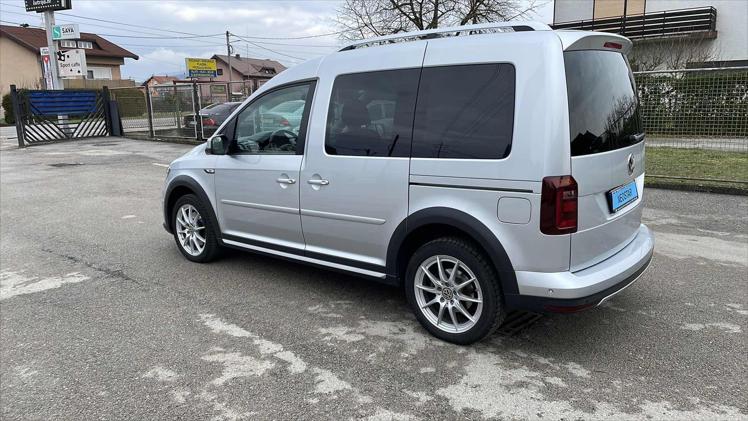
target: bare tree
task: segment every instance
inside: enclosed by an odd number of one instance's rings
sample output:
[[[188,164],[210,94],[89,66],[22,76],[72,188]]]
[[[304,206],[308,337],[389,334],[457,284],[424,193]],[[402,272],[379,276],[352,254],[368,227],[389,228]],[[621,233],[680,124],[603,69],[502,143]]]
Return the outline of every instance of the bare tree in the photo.
[[[628,55],[629,60],[633,68],[639,71],[647,71],[663,69],[680,69],[687,68],[689,64],[709,62],[718,59],[719,53],[709,38],[697,37],[675,37],[673,38],[636,42],[632,50]]]
[[[511,20],[525,18],[547,1],[539,0],[345,0],[338,12],[337,22],[343,31],[342,38],[351,40],[415,30],[435,29],[439,27]]]

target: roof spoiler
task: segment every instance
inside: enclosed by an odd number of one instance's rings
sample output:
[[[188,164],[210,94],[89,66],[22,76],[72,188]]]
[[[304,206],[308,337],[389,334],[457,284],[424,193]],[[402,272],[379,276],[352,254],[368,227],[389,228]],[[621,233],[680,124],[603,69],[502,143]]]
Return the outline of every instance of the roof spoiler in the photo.
[[[556,30],[555,32],[561,40],[564,51],[588,50],[616,51],[625,54],[629,53],[633,45],[632,41],[625,37],[616,34],[586,31],[566,30]]]

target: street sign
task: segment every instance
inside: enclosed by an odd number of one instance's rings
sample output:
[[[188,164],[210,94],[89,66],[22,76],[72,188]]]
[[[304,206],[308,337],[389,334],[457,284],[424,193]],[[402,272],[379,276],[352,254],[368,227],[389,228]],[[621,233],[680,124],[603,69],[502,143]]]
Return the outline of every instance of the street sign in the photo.
[[[25,0],[25,8],[27,12],[41,12],[63,10],[67,10],[72,8],[71,0]]]
[[[87,65],[86,61],[85,50],[81,49],[72,49],[74,50],[60,51],[57,54],[59,70],[59,76],[62,78],[69,78],[86,77],[87,73]]]
[[[188,58],[185,59],[188,78],[209,77],[217,77],[217,67],[216,60],[212,59]]]
[[[53,40],[76,39],[80,39],[80,35],[79,26],[76,24],[67,24],[63,25],[56,25],[52,27],[52,36]]]
[[[42,61],[43,74],[46,86],[46,89],[50,90],[54,89],[52,71],[51,66],[51,62],[50,51],[49,47],[40,47],[40,53]]]

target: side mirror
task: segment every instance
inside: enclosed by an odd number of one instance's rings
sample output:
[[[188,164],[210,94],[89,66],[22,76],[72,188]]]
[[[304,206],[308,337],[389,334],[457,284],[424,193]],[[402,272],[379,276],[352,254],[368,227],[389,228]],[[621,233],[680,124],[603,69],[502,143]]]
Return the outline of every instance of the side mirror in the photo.
[[[225,135],[221,134],[220,135],[216,135],[208,139],[208,143],[206,149],[206,153],[210,154],[219,155],[224,155],[229,143],[228,139]]]

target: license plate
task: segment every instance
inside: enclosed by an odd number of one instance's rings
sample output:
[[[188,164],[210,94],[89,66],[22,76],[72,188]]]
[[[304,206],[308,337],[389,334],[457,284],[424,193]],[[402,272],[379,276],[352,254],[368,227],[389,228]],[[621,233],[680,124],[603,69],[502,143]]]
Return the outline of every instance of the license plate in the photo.
[[[622,208],[636,200],[638,197],[638,192],[636,182],[632,180],[632,182],[616,188],[607,193],[609,205],[611,212],[616,212]]]

